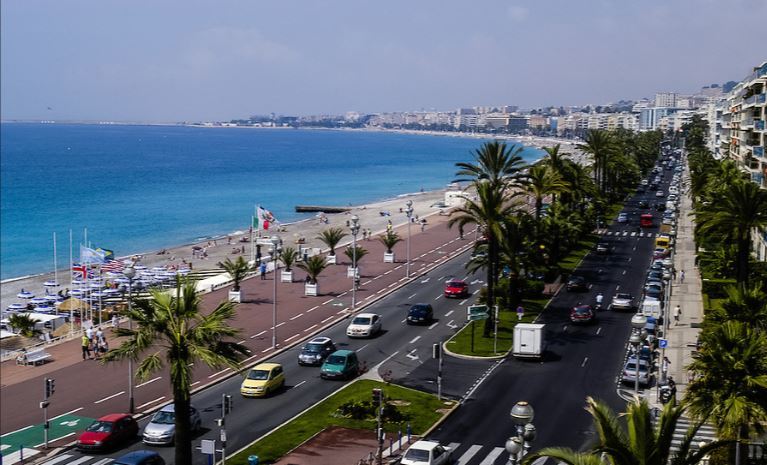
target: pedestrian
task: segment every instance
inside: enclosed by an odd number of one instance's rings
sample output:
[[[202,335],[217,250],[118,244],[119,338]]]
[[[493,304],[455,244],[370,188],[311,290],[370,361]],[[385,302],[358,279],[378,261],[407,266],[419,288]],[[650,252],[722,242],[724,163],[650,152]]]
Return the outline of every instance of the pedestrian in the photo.
[[[85,334],[90,342],[91,341],[93,340],[93,330],[92,326],[90,326],[86,329]]]
[[[674,309],[673,312],[673,316],[675,321],[675,325],[678,325],[681,314],[681,309],[680,305],[677,304]]]
[[[424,218],[422,219],[421,220],[421,232],[423,232],[424,231],[427,224],[427,220]]]
[[[266,278],[266,269],[267,271],[266,263],[264,262],[262,262],[259,267],[261,280],[265,280]]]
[[[518,321],[521,321],[523,319],[525,310],[524,309],[522,305],[521,304],[517,307],[516,311],[518,319]]]
[[[673,266],[672,268],[672,275],[674,280],[678,279],[677,278],[677,272],[675,268]]]
[[[87,360],[87,359],[91,358],[90,347],[90,337],[89,339],[87,335],[84,331],[82,338],[81,337],[82,355],[83,360]]]
[[[119,323],[118,314],[117,312],[113,312],[112,315],[111,320],[113,328],[117,328]]]
[[[685,273],[684,269],[683,271],[682,269],[680,272],[680,283],[684,283]]]
[[[669,361],[668,357],[664,356],[663,358],[662,365],[662,369],[663,377],[665,378],[667,372],[668,372],[670,364],[670,359]]]
[[[102,330],[100,326],[98,326],[95,334],[96,340],[97,342],[104,338],[104,335]]]
[[[109,349],[108,344],[106,338],[102,338],[98,343],[98,345],[97,349],[100,353],[101,355],[106,354]]]
[[[462,241],[464,238],[464,232],[463,225],[459,225],[459,237]]]
[[[364,229],[363,228],[362,233],[363,240],[367,240],[367,231],[368,230]]]

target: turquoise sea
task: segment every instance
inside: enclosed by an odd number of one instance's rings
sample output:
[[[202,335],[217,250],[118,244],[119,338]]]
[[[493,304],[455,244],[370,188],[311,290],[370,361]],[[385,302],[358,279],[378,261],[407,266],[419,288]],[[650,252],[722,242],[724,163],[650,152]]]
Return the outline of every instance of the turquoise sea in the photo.
[[[442,188],[454,179],[455,162],[472,160],[472,153],[483,141],[474,139],[379,132],[276,129],[214,128],[170,126],[100,125],[4,123],[0,128],[0,280],[53,270],[53,232],[57,233],[57,260],[60,268],[69,262],[69,230],[73,232],[75,247],[83,240],[85,227],[91,245],[114,250],[118,256],[150,251],[247,228],[255,205],[260,203],[285,224],[311,216],[294,213],[297,204],[342,205],[367,203],[411,192]],[[539,158],[540,151],[530,148],[524,153],[527,159]]]

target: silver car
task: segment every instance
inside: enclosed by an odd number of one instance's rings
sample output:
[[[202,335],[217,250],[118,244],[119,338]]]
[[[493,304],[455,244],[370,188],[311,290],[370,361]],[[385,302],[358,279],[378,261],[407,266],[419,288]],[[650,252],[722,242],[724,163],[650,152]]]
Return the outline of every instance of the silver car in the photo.
[[[144,429],[142,436],[143,442],[150,445],[168,445],[173,444],[175,436],[175,417],[174,404],[170,404],[155,413],[150,421]],[[201,427],[201,418],[197,409],[190,406],[190,423],[192,432],[197,432]]]
[[[621,378],[621,382],[628,384],[634,384],[637,378],[636,356],[630,356],[624,366]],[[639,370],[638,372],[639,384],[643,386],[647,386],[650,384],[652,377],[649,364],[647,360],[640,358],[639,362]]]
[[[611,309],[616,310],[632,310],[635,306],[634,299],[632,295],[627,293],[616,293],[613,298],[611,305]]]

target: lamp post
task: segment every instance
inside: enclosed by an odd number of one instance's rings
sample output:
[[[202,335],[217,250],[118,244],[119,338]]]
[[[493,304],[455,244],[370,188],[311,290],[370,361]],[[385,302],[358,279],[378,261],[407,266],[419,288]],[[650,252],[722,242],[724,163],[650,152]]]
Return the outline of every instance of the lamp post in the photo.
[[[131,315],[132,311],[132,282],[136,274],[136,270],[131,266],[124,269],[123,274],[128,280],[128,329],[132,331],[132,319]],[[129,413],[133,414],[135,410],[135,403],[133,391],[133,361],[130,356],[128,359],[128,387],[129,407],[128,409]]]
[[[640,358],[639,349],[643,340],[642,333],[647,322],[647,317],[640,313],[636,313],[631,319],[632,333],[629,342],[634,347],[635,365],[636,370],[635,375],[635,393],[639,395],[639,378]],[[648,367],[648,377],[649,375],[649,365]]]
[[[413,202],[409,199],[406,203],[406,207],[405,211],[408,221],[408,228],[407,226],[408,235],[406,249],[407,253],[406,272],[406,277],[409,278],[410,276],[410,265],[411,267],[410,258],[410,251],[411,231],[411,227],[413,210],[412,206]]]
[[[508,439],[505,444],[505,448],[509,455],[509,465],[516,465],[520,463],[524,456],[528,454],[532,445],[531,444],[536,436],[536,429],[532,422],[534,415],[534,409],[528,402],[520,401],[515,404],[510,413],[511,420],[515,424],[516,428],[517,436],[513,436]]]
[[[277,347],[276,337],[277,317],[277,280],[278,258],[282,250],[281,239],[278,235],[273,235],[270,239],[272,246],[270,251],[272,263],[274,264],[273,269],[274,274],[273,278],[274,282],[273,289],[273,305],[272,311],[273,315],[272,338],[272,350]]]
[[[357,263],[357,255],[356,238],[360,229],[359,218],[356,214],[351,217],[351,231],[353,240],[352,243],[352,276],[353,280],[352,297],[352,311],[356,310],[356,293],[358,280]]]

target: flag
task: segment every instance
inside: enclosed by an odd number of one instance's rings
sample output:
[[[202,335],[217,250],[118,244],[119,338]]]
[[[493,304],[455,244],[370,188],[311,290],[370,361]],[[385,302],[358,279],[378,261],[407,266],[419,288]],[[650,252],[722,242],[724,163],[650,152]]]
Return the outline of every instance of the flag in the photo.
[[[83,280],[87,280],[88,275],[88,271],[86,266],[85,265],[77,264],[73,264],[72,267],[72,273],[74,278],[78,277]]]
[[[258,229],[265,230],[269,229],[270,225],[279,223],[275,218],[271,212],[263,208],[259,205],[257,208],[257,213],[254,219],[253,226]]]
[[[114,252],[115,251],[107,249],[101,248],[100,247],[96,249],[96,251],[103,254],[106,261],[110,261],[115,259]]]
[[[83,264],[101,264],[105,262],[105,253],[80,245],[80,262]]]
[[[105,272],[121,272],[125,269],[125,265],[122,261],[118,260],[110,260],[105,263],[101,266],[101,270]]]

